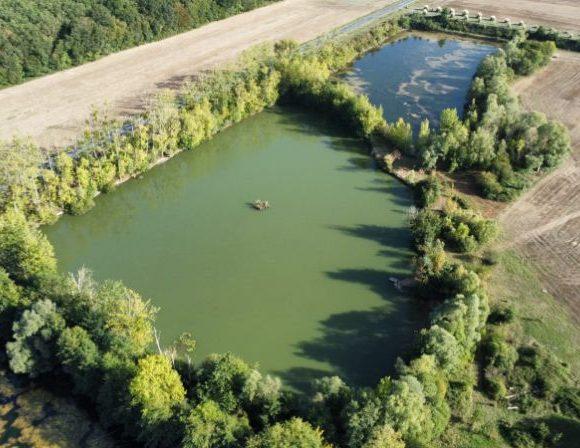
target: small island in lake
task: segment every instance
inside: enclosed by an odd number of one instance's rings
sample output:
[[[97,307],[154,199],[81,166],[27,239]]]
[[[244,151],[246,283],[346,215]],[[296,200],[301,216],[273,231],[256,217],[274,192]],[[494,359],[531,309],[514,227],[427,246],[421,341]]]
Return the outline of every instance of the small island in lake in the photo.
[[[265,210],[271,207],[269,202],[265,200],[257,199],[252,204],[252,205],[256,210],[261,211]]]

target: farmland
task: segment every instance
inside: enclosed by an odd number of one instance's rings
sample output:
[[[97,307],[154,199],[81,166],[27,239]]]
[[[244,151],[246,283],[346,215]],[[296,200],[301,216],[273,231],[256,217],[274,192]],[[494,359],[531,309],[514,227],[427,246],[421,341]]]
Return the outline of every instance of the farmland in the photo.
[[[549,292],[567,304],[577,322],[580,322],[580,278],[578,274],[580,265],[580,57],[578,53],[560,52],[548,67],[529,78],[520,80],[515,86],[525,106],[530,109],[542,111],[548,115],[561,121],[570,129],[573,146],[573,152],[569,160],[561,167],[543,179],[531,190],[502,213],[501,220],[508,240],[527,257],[534,261]]]
[[[574,32],[580,32],[580,8],[576,0],[511,0],[507,1],[503,0],[436,0],[432,5],[440,5],[446,7],[454,8],[458,11],[466,9],[473,13],[480,11],[486,16],[495,15],[499,19],[504,17],[508,17],[515,21],[523,20],[530,24],[537,24]]]
[[[288,38],[304,42],[386,5],[386,1],[368,0],[357,2],[346,0],[287,0],[272,5],[228,18],[170,38],[113,54],[97,61],[28,82],[22,85],[0,90],[0,139],[10,139],[12,135],[31,136],[44,147],[51,147],[71,143],[83,128],[93,106],[107,109],[113,116],[124,115],[142,110],[151,94],[160,89],[177,87],[197,73],[235,59],[243,50],[260,43]]]

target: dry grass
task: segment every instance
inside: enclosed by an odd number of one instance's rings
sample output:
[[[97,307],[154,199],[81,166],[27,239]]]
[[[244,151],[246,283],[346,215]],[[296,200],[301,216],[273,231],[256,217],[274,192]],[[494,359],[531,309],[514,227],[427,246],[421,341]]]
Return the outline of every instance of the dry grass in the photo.
[[[34,387],[20,388],[6,377],[5,372],[0,372],[0,395],[2,399],[0,403],[0,447],[59,448],[111,448],[115,446],[113,441],[104,431],[70,400],[58,397],[42,389]]]

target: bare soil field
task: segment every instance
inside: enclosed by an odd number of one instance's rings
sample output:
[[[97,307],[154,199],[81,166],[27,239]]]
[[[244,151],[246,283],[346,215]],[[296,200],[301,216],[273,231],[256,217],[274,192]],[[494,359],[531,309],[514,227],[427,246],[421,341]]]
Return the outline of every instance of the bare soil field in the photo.
[[[546,68],[534,75],[516,83],[515,88],[520,95],[525,107],[546,113],[550,117],[560,120],[570,129],[573,147],[573,154],[561,167],[543,179],[521,198],[502,212],[500,219],[508,240],[521,253],[532,262],[539,271],[541,279],[547,290],[556,298],[564,302],[573,312],[573,318],[580,323],[580,53],[558,52],[555,60]]]
[[[465,9],[473,13],[480,11],[486,16],[494,15],[499,19],[508,17],[515,21],[523,20],[529,24],[539,24],[549,26],[564,30],[580,32],[580,1],[576,0],[437,0],[434,2],[426,2],[427,4],[437,6],[439,5],[454,8],[459,11]]]
[[[386,6],[396,0],[285,0],[278,3],[212,23],[195,30],[160,41],[120,52],[90,63],[0,91],[0,139],[9,139],[14,135],[31,136],[44,147],[71,143],[83,127],[92,107],[106,107],[114,116],[137,111],[148,96],[159,88],[175,88],[200,71],[234,59],[244,50],[259,43],[287,38],[304,42],[364,15]]]

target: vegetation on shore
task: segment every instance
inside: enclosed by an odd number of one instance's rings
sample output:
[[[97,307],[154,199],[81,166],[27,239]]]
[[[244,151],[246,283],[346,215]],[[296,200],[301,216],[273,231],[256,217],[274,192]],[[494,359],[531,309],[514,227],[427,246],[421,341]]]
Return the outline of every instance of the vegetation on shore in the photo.
[[[369,448],[380,447],[429,447],[449,435],[449,423],[471,425],[478,421],[476,394],[479,389],[498,406],[510,403],[510,388],[518,387],[517,407],[528,412],[557,412],[570,418],[579,418],[578,390],[566,368],[539,347],[516,344],[506,330],[516,317],[509,307],[490,306],[485,281],[486,267],[494,263],[480,254],[496,234],[496,227],[450,193],[433,175],[415,185],[421,208],[409,213],[416,252],[416,294],[434,306],[428,327],[420,332],[413,354],[397,363],[395,376],[382,378],[374,388],[357,389],[334,377],[315,381],[310,394],[300,397],[282,389],[279,379],[266,376],[232,354],[212,355],[198,364],[192,362],[196,341],[187,333],[165,350],[156,343],[155,307],[119,282],[96,283],[86,269],[69,275],[58,274],[52,248],[35,223],[52,221],[60,210],[78,214],[90,208],[95,193],[109,191],[116,183],[147,170],[151,165],[184,149],[192,149],[223,128],[278,101],[297,103],[332,114],[354,133],[364,139],[381,138],[399,150],[417,156],[430,169],[484,168],[495,174],[494,164],[505,163],[516,176],[521,169],[549,167],[558,162],[566,151],[548,152],[554,141],[562,141],[559,127],[552,123],[544,133],[550,138],[535,139],[544,120],[518,150],[520,158],[511,159],[507,135],[526,134],[534,120],[511,108],[508,81],[524,62],[530,71],[547,62],[552,46],[515,39],[504,52],[484,60],[475,80],[465,121],[454,111],[443,111],[440,130],[434,131],[424,122],[416,141],[407,122],[386,123],[379,109],[330,75],[400,29],[388,21],[362,35],[303,54],[292,42],[280,42],[267,54],[248,62],[243,71],[217,73],[173,97],[163,96],[144,117],[121,128],[106,119],[97,119],[75,152],[46,155],[31,143],[17,142],[3,147],[0,176],[4,188],[0,204],[0,340],[5,360],[13,372],[41,381],[49,377],[70,386],[76,396],[95,409],[105,427],[117,430],[128,441],[154,447],[329,447]],[[512,419],[498,425],[504,440],[516,447],[551,446],[558,437],[543,421]],[[463,149],[471,142],[473,149],[486,148],[475,163]],[[485,440],[486,427],[471,430]],[[498,66],[498,77],[486,73]]]
[[[419,156],[425,169],[439,168],[448,172],[461,171],[473,172],[482,195],[493,200],[508,201],[516,197],[542,173],[556,167],[571,151],[570,137],[566,128],[559,122],[547,119],[541,112],[528,112],[523,110],[517,97],[510,89],[510,83],[520,76],[526,76],[549,63],[557,46],[551,41],[539,42],[528,39],[524,31],[510,29],[510,39],[499,52],[486,57],[479,66],[469,92],[463,120],[455,109],[447,109],[441,112],[439,130],[431,130],[427,121],[422,124],[419,136],[414,143],[410,127],[403,122],[391,126],[387,139],[396,148],[406,153]],[[445,18],[449,13],[444,12],[431,18],[416,14],[402,18],[401,23],[411,22],[411,26],[430,29],[427,25],[433,23],[440,30],[445,30]],[[454,24],[454,19],[449,18],[449,23]]]
[[[25,80],[88,62],[114,52],[163,38],[198,27],[204,24],[265,5],[277,0],[83,0],[44,0],[40,2],[29,0],[0,0],[0,87],[17,84]]]
[[[465,34],[509,41],[523,32],[531,39],[535,41],[552,41],[558,48],[575,51],[580,51],[580,35],[575,36],[568,32],[561,32],[555,29],[539,26],[531,28],[522,21],[518,23],[512,23],[508,18],[500,22],[493,16],[484,17],[480,14],[474,15],[469,15],[469,11],[456,12],[449,8],[432,10],[424,10],[420,12],[415,12],[402,18],[403,27],[424,31],[439,31],[449,33]]]

